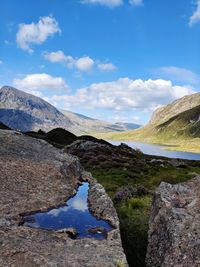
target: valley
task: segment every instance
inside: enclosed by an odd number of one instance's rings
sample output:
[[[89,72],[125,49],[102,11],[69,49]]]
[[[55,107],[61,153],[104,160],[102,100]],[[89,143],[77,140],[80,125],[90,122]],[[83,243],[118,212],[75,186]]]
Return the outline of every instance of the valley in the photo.
[[[153,114],[148,124],[138,129],[120,133],[95,134],[95,136],[100,137],[106,139],[115,140],[140,141],[146,143],[162,145],[166,145],[163,149],[180,151],[196,153],[200,153],[200,124],[199,120],[200,114],[200,95],[199,93],[190,95],[177,100],[174,102],[156,110]]]
[[[53,125],[63,125],[62,119],[59,124],[53,124],[47,131],[46,124],[36,125],[41,127],[42,129],[33,130],[35,126],[30,128],[24,119],[24,112],[30,114],[27,109],[32,109],[33,105],[29,102],[28,107],[23,95],[21,104],[23,108],[23,113],[14,111],[15,116],[7,117],[7,110],[0,125],[5,147],[6,141],[10,146],[9,138],[17,141],[16,148],[20,151],[24,151],[24,161],[28,157],[36,157],[33,153],[41,153],[40,157],[46,161],[46,156],[42,155],[52,148],[46,147],[48,143],[57,150],[52,153],[62,153],[75,156],[80,160],[81,166],[74,166],[76,172],[78,171],[81,178],[82,168],[88,172],[92,173],[93,177],[105,188],[107,194],[111,198],[118,215],[120,224],[120,231],[123,248],[127,258],[128,263],[130,267],[137,266],[137,267],[154,266],[150,264],[151,261],[155,262],[160,260],[158,256],[148,254],[150,250],[154,251],[154,246],[151,242],[151,238],[148,233],[153,225],[151,221],[151,210],[157,206],[154,201],[158,186],[161,194],[163,194],[162,188],[158,185],[166,184],[166,187],[171,184],[185,183],[190,180],[192,181],[200,176],[200,165],[198,159],[198,154],[164,151],[163,148],[175,150],[175,146],[167,147],[141,144],[137,142],[133,143],[127,141],[121,144],[121,141],[107,141],[103,139],[99,139],[89,134],[84,131],[84,135],[77,135],[71,130],[71,126],[64,126],[68,128],[53,127]],[[133,139],[152,142],[150,143],[166,143],[160,140],[166,140],[171,142],[171,134],[173,130],[177,141],[181,137],[185,141],[187,137],[193,135],[195,142],[199,135],[198,130],[199,105],[189,110],[184,111],[163,122],[163,118],[157,123],[155,123],[155,116],[162,117],[161,114],[156,111],[152,119],[148,125],[138,129],[129,132],[113,133],[96,133],[93,135],[114,139]],[[74,130],[79,125],[94,128],[93,119],[84,116],[79,114],[73,114],[68,112],[67,120]],[[42,216],[47,209],[47,213],[35,228],[40,230],[40,224],[44,226],[54,221],[58,228],[59,233],[64,233],[64,228],[57,223],[57,218],[51,219],[51,212],[59,213],[54,205],[52,210],[47,207],[42,210],[38,209],[43,212],[34,216]],[[36,222],[31,211],[31,213],[22,213],[32,216],[27,217],[27,221],[21,221],[20,225],[35,227]],[[18,121],[27,126],[20,131],[14,132],[9,126]],[[113,261],[116,261],[113,251],[108,247],[111,245],[109,237],[105,242]],[[52,118],[51,111],[57,116],[67,116],[54,109],[54,107],[50,107],[49,118]],[[40,149],[34,152],[30,148],[34,142],[37,148],[39,144],[45,148],[42,152]],[[97,218],[101,218],[99,214],[99,206],[94,205],[92,212]],[[72,229],[66,227],[65,233],[72,234]],[[98,193],[93,191],[95,201],[98,203],[97,197]],[[100,245],[100,254],[107,255],[104,249],[102,252]],[[7,154],[10,149],[7,148],[1,152]],[[103,218],[108,218],[109,212],[104,214]],[[101,206],[101,209],[109,209],[106,205]],[[121,267],[121,263],[117,260],[118,264],[113,266]],[[38,106],[33,113],[38,115]],[[165,214],[164,220],[168,223],[168,218]],[[101,128],[98,123],[99,130],[104,127],[101,121]],[[16,94],[16,89],[11,89],[12,93]],[[120,242],[118,243],[118,248],[121,254]],[[87,253],[85,250],[84,255],[87,261]],[[83,181],[89,181],[93,178],[88,178]],[[61,215],[63,209],[67,209],[61,206]],[[163,243],[167,241],[172,242],[164,238]],[[10,156],[17,157],[10,152]],[[188,255],[188,259],[191,260],[191,255]],[[4,124],[5,120],[9,125]],[[28,146],[25,149],[26,141]],[[124,259],[122,264],[126,264]],[[44,103],[46,108],[48,104]],[[114,221],[112,225],[117,224]],[[45,253],[45,247],[42,252]],[[92,120],[92,124],[88,123]],[[91,176],[87,173],[87,177]],[[25,235],[29,235],[28,231]],[[149,261],[149,265],[145,264]],[[173,105],[170,110],[174,108]]]

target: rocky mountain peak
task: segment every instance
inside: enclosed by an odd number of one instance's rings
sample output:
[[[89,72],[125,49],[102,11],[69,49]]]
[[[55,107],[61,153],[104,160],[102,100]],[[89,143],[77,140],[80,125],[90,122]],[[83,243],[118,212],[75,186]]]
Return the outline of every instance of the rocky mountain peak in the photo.
[[[19,90],[15,88],[9,86],[5,86],[0,89],[0,118],[1,122],[14,129],[19,129],[24,131],[33,130],[37,130],[41,129],[45,130],[50,130],[56,127],[60,127],[67,128],[72,126],[72,122],[58,110],[50,104],[44,100],[38,97]]]

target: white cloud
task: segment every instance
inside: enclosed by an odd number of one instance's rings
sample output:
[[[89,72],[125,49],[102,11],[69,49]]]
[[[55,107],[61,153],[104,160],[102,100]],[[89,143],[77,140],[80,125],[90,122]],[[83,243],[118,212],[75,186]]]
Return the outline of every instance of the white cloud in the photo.
[[[112,71],[117,69],[117,68],[114,64],[110,63],[104,63],[106,64],[100,63],[99,62],[98,67],[99,69],[105,71]]]
[[[67,65],[67,67],[71,68],[75,66],[76,60],[71,56],[66,56],[63,51],[59,50],[60,51],[50,52],[43,52],[45,53],[43,55],[45,59],[53,63],[66,63]]]
[[[61,62],[65,62],[67,57],[64,55],[63,51],[59,50],[59,51],[48,53],[50,52],[45,52],[43,55],[46,60],[48,60],[53,63]]]
[[[135,6],[139,6],[143,4],[143,0],[129,0],[129,2],[130,4]]]
[[[91,70],[94,64],[94,60],[89,57],[82,57],[75,61],[75,66],[76,66],[78,70],[82,71],[86,71]]]
[[[98,4],[104,6],[110,7],[111,8],[119,6],[123,4],[123,0],[81,0],[80,2],[84,4]]]
[[[4,64],[3,63],[2,59],[1,61],[0,59],[0,65]]]
[[[66,63],[68,68],[75,68],[79,70],[80,71],[87,71],[91,70],[95,63],[93,59],[88,56],[79,58],[76,58],[76,59],[71,56],[66,56],[63,51],[59,50],[60,51],[52,52],[45,52],[43,55],[45,59],[53,63]]]
[[[41,97],[42,95],[41,91],[46,90],[53,91],[57,92],[62,91],[66,92],[68,88],[67,84],[66,83],[63,78],[59,77],[54,77],[48,74],[44,73],[40,73],[38,74],[29,74],[24,77],[25,78],[19,79],[14,79],[13,84],[17,88],[33,94]]]
[[[133,114],[120,112],[121,113],[114,113],[113,115],[109,116],[107,116],[107,120],[114,123],[114,122],[127,123],[129,122],[138,123],[140,122],[140,117],[136,115],[134,117]]]
[[[75,209],[83,212],[87,210],[88,209],[87,205],[87,201],[85,201],[85,199],[78,198],[78,199],[73,200],[71,204],[71,208],[72,207]]]
[[[58,106],[62,106],[62,108],[76,107],[80,107],[87,109],[105,109],[119,112],[124,111],[152,111],[159,107],[185,95],[190,94],[194,92],[191,87],[183,86],[177,86],[173,85],[171,81],[164,80],[160,79],[156,80],[142,80],[140,79],[136,80],[132,80],[128,78],[121,78],[117,80],[112,82],[91,84],[90,86],[78,89],[74,95],[63,95],[61,96],[55,95],[49,99],[50,102]]]
[[[71,208],[69,206],[65,206],[63,207],[62,207],[55,209],[50,210],[47,214],[53,216],[54,217],[58,217],[59,216],[61,212],[66,212]]]
[[[97,63],[95,60],[88,56],[86,56],[78,58],[73,58],[72,56],[66,55],[65,55],[63,51],[59,50],[58,51],[52,52],[44,52],[43,55],[45,59],[53,63],[66,63],[67,67],[70,68],[75,68],[79,71],[89,71],[95,66],[97,66],[99,70],[108,71],[114,70],[117,68],[111,63],[107,63],[105,64],[101,63]]]
[[[189,26],[191,26],[191,27],[196,23],[200,21],[200,0],[196,0],[196,5],[197,5],[196,9],[192,15],[189,19]]]
[[[46,41],[47,38],[54,35],[56,32],[60,33],[61,31],[59,27],[58,23],[54,17],[52,16],[49,16],[45,17],[41,17],[37,23],[32,22],[31,24],[27,24],[23,23],[19,25],[19,29],[17,33],[16,38],[17,43],[20,48],[31,53],[34,51],[31,47],[32,45],[37,44],[37,45],[41,44]]]
[[[189,70],[185,68],[181,68],[173,66],[166,66],[168,67],[163,67],[159,69],[159,71],[168,77],[168,78],[187,83],[196,84],[200,81],[200,77],[195,73],[190,70]]]

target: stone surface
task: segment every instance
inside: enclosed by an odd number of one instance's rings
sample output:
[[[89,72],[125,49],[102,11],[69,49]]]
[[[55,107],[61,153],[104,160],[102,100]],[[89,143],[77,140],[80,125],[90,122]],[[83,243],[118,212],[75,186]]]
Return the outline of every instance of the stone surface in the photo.
[[[146,259],[148,267],[200,267],[200,178],[199,176],[187,182],[173,185],[163,182],[155,193],[153,201],[150,221],[149,238],[149,242]]]
[[[86,266],[90,267],[121,266],[127,266],[126,259],[121,244],[118,218],[112,202],[103,189],[89,173],[83,171],[77,158],[51,146],[51,145],[42,140],[32,138],[13,131],[0,130],[0,198],[0,266],[13,267],[51,266],[60,267],[68,266],[71,267],[82,267]],[[27,215],[37,211],[44,211],[62,204],[76,192],[76,189],[82,179],[90,183],[89,199],[90,209],[97,217],[110,221],[115,229],[109,232],[107,239],[103,240],[99,240],[91,238],[78,239],[72,240],[65,232],[51,231],[20,226],[23,218],[21,215]]]

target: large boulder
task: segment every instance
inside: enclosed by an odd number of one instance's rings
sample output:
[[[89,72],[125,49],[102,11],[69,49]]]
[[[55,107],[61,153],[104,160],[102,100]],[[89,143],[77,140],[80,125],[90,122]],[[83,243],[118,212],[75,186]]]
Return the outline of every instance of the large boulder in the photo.
[[[152,205],[151,215],[149,225],[150,226],[149,233],[149,241],[146,260],[148,267],[200,267],[200,178],[199,176],[187,182],[174,185],[163,182],[155,193]]]
[[[85,267],[128,266],[126,260],[121,243],[118,218],[112,202],[101,185],[100,186],[91,175],[83,170],[77,158],[58,149],[52,146],[45,141],[26,136],[17,132],[4,130],[0,130],[0,218],[0,266],[15,267],[27,267],[38,266],[46,267],[53,266],[62,267],[66,266],[73,267]],[[63,231],[46,230],[26,227],[21,224],[24,215],[28,215],[36,211],[45,211],[65,203],[76,191],[78,185],[82,180],[90,182],[89,199],[90,209],[97,218],[107,220],[112,224],[113,230],[108,233],[107,239],[101,240],[93,238],[73,239]]]

